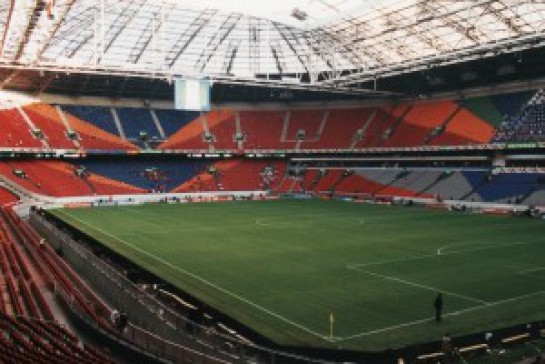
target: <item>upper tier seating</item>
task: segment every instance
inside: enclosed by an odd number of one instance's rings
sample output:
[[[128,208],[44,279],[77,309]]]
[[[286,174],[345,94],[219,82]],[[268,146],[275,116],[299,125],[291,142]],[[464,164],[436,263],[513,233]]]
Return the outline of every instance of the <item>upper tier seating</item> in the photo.
[[[518,110],[515,114],[506,116],[495,138],[499,142],[538,142],[545,141],[545,90],[539,90],[529,98],[526,102],[519,106]]]
[[[140,133],[146,133],[150,140],[159,140],[163,138],[151,115],[150,110],[142,108],[130,108],[124,107],[122,108],[116,108],[117,115],[124,131],[126,138],[132,140],[138,140],[140,136]]]
[[[338,108],[282,109],[229,110],[217,108],[205,113],[147,108],[61,105],[60,109],[41,103],[28,104],[21,108],[27,119],[14,107],[0,111],[0,122],[6,126],[0,130],[0,146],[100,149],[119,149],[132,150],[138,147],[167,149],[208,150],[297,149],[301,150],[385,147],[410,147],[426,145],[465,145],[491,142],[499,121],[504,120],[495,140],[500,141],[512,140],[516,141],[539,140],[545,138],[542,126],[545,112],[535,92],[525,92],[455,101],[423,101],[383,105],[379,107]],[[43,141],[34,135],[37,130],[43,133]],[[147,134],[148,141],[141,140],[142,132]]]
[[[205,113],[147,108],[62,105],[58,108],[42,103],[27,104],[18,108],[5,103],[0,111],[0,147],[47,148],[108,150],[133,150],[141,147],[167,149],[208,150],[296,149],[301,150],[388,147],[410,147],[428,145],[469,145],[492,142],[520,142],[545,140],[545,91],[538,90],[472,98],[456,101],[422,101],[407,103],[388,104],[378,107],[337,108],[283,109],[228,110],[216,109]],[[148,141],[141,140],[141,132],[147,133]]]
[[[240,111],[240,120],[242,132],[245,137],[245,149],[271,149],[284,148],[280,146],[280,140],[285,116],[285,112],[281,111]]]
[[[202,115],[186,124],[174,134],[166,141],[158,147],[162,149],[197,149],[202,150],[225,149],[237,149],[237,145],[234,141],[235,129],[235,123],[233,114],[231,112],[222,110],[214,110]]]
[[[77,148],[107,150],[113,149],[126,150],[135,149],[136,147],[130,143],[116,136],[105,131],[100,128],[69,113],[60,108],[60,112],[55,108],[46,104],[33,104],[25,107],[28,115],[35,124],[43,132],[50,147],[55,148],[67,147],[65,148]],[[70,132],[76,133],[70,139]],[[47,125],[46,129],[42,129],[42,125]],[[62,141],[57,140],[62,135]],[[51,136],[57,136],[56,139]]]
[[[350,148],[357,144],[357,134],[360,129],[365,133],[377,117],[377,113],[378,109],[372,108],[360,108],[358,109],[336,109],[329,111],[325,126],[320,136],[319,142],[304,146],[310,148],[324,148],[333,149]]]
[[[49,105],[43,104],[29,104],[22,108],[32,122],[43,134],[46,141],[50,148],[57,149],[72,149],[76,148],[74,141],[70,140],[67,134],[68,130],[61,120],[57,110]]]
[[[94,106],[86,106],[66,105],[62,105],[62,109],[67,112],[82,120],[84,120],[94,125],[111,134],[119,136],[119,131],[116,125],[111,112],[111,108],[106,107]]]
[[[0,146],[5,147],[40,148],[42,148],[42,144],[38,138],[32,134],[32,130],[18,110],[14,108],[8,109],[0,109]]]
[[[199,112],[176,110],[156,109],[152,111],[156,114],[156,115],[162,127],[166,137],[170,136],[176,132],[184,126],[199,116]]]

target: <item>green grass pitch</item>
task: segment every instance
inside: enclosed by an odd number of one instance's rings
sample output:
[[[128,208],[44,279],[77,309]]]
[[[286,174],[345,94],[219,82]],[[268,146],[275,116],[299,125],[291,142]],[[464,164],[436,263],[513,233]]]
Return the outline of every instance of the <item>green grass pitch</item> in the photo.
[[[545,318],[545,222],[541,220],[428,210],[424,208],[368,205],[343,202],[282,200],[278,201],[187,204],[53,210],[55,214],[76,227],[92,235],[114,250],[256,331],[281,344],[364,350],[378,350],[437,339],[445,332],[460,335]],[[444,293],[445,317],[441,325],[434,322],[433,301],[438,290]],[[330,337],[329,314],[334,316],[333,337]]]

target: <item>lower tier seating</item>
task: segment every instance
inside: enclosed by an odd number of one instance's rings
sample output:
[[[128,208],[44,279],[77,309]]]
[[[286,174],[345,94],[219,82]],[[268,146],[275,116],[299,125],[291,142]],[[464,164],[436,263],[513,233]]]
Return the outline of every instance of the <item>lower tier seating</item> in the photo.
[[[52,254],[58,262],[60,258],[53,252],[48,252],[48,247],[40,244],[38,236],[22,231],[31,228],[10,210],[3,208],[0,212],[0,363],[50,363],[54,362],[65,363],[114,363],[107,356],[97,349],[87,349],[82,346],[76,336],[58,324],[42,292],[47,286],[51,287],[53,266],[46,266],[43,260],[45,254]],[[65,271],[64,277],[70,277]]]
[[[0,187],[0,206],[2,206],[7,204],[11,204],[16,202],[20,199],[18,197],[8,190],[4,188]]]
[[[445,199],[507,203],[523,202],[527,199],[533,203],[539,203],[545,187],[545,174],[513,172],[492,173],[484,169],[473,169],[449,171],[444,169],[405,170],[401,168],[355,168],[348,170],[341,168],[307,168],[304,173],[291,171],[287,174],[287,162],[246,159],[231,159],[214,162],[188,160],[182,161],[175,160],[165,161],[131,159],[121,161],[85,160],[68,162],[39,160],[31,161],[0,161],[0,175],[31,192],[55,197],[176,192],[231,191],[247,191],[270,190],[280,192],[350,193],[415,197],[438,197]],[[0,202],[11,203],[16,201],[13,195],[0,189]]]
[[[67,330],[55,322],[35,320],[25,317],[16,317],[0,313],[0,362],[5,363],[45,364],[54,363],[71,363],[75,364],[82,363],[114,363],[106,355],[95,349],[82,348],[76,338]]]
[[[56,197],[79,196],[101,194],[123,194],[140,193],[144,191],[142,188],[96,175],[69,163],[54,161],[10,161],[0,162],[0,174],[4,177],[21,186],[31,192]]]

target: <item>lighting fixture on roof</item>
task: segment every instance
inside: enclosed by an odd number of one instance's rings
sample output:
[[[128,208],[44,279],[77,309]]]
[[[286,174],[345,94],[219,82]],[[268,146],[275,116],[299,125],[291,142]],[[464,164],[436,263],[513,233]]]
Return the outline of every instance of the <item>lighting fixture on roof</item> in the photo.
[[[294,8],[292,11],[291,16],[300,21],[303,21],[307,19],[308,15],[306,12],[297,8]]]

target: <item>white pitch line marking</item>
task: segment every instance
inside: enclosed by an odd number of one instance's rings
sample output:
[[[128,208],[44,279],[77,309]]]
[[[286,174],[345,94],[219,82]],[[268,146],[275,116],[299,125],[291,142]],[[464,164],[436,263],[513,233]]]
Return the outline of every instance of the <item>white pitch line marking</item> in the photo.
[[[362,218],[359,218],[351,216],[335,216],[331,217],[321,216],[314,217],[310,216],[307,218],[303,218],[302,221],[298,221],[296,222],[310,223],[314,223],[324,221],[348,221],[358,225],[364,225],[366,221]],[[273,217],[262,217],[254,220],[255,224],[260,226],[267,227],[278,227],[283,228],[287,225],[291,225],[293,226],[291,221],[282,221],[275,223],[268,223],[268,221],[273,220],[281,217],[285,219],[285,216],[277,216]]]
[[[534,241],[532,242],[515,242],[511,243],[501,244],[492,245],[484,247],[472,249],[466,249],[444,253],[438,254],[437,252],[432,254],[427,254],[404,258],[392,259],[379,261],[375,261],[367,263],[349,264],[346,266],[348,269],[361,268],[378,265],[400,262],[417,260],[437,257],[440,256],[442,257],[447,256],[466,253],[486,250],[490,250],[503,247],[515,246],[522,245],[528,245],[540,243],[541,242]]]
[[[468,296],[451,292],[433,287],[414,282],[409,281],[399,278],[381,274],[374,272],[363,270],[356,268],[352,270],[363,273],[380,278],[396,282],[415,287],[435,292],[440,292],[469,301],[475,302],[484,305],[488,304],[489,302],[483,300]]]
[[[444,313],[443,317],[447,317],[456,316],[465,313],[479,310],[511,302],[538,295],[545,294],[545,290],[535,292],[523,295],[487,303],[486,305],[480,305],[445,314]],[[394,330],[400,328],[406,327],[423,323],[432,321],[436,316],[430,316],[430,317],[400,324],[369,331],[356,334],[338,339],[336,342],[348,341],[349,340],[361,337],[369,336],[380,333]]]
[[[93,226],[67,212],[63,212],[74,219],[87,226],[104,234],[113,238],[123,244],[176,270],[213,288],[251,306],[302,330],[326,341],[331,342],[329,338],[310,329],[302,325],[288,319],[283,316],[261,306],[241,296],[215,284],[193,273],[174,265],[169,262],[127,242],[99,228]]]
[[[535,268],[523,270],[519,271],[518,273],[524,274],[525,273],[533,272],[543,270],[545,270],[545,267],[537,267],[539,268]]]

